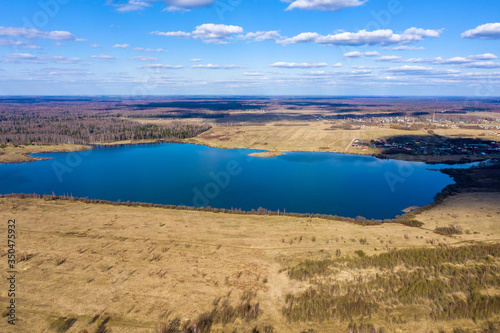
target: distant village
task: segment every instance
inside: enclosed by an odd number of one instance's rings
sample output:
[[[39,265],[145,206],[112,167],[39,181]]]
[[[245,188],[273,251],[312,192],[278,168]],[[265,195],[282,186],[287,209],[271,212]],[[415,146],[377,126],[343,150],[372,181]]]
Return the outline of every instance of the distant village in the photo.
[[[500,136],[500,119],[483,119],[470,117],[470,119],[438,119],[433,115],[427,118],[402,116],[380,117],[348,117],[339,122],[334,123],[332,128],[357,129],[383,125],[389,126],[396,129],[405,129],[409,130],[408,136],[403,136],[392,138],[378,138],[369,142],[358,139],[354,139],[349,147],[355,149],[367,150],[371,148],[380,149],[384,149],[384,153],[389,154],[396,154],[401,153],[415,155],[444,156],[457,155],[467,155],[500,156],[500,146],[499,142],[480,139],[466,138],[448,138],[434,135],[426,136],[416,136],[411,134],[411,130],[423,129],[427,129],[430,134],[435,134],[433,130],[438,128],[461,129],[478,129],[485,130],[485,133]]]
[[[409,139],[397,142],[394,141],[390,142],[379,138],[370,143],[373,148],[384,149],[388,150],[387,153],[403,153],[415,155],[450,156],[451,155],[472,155],[495,156],[500,156],[500,146],[498,142],[488,141],[484,141],[480,139],[459,139],[445,138],[441,140],[436,140],[432,138],[427,140],[422,138],[416,139]]]

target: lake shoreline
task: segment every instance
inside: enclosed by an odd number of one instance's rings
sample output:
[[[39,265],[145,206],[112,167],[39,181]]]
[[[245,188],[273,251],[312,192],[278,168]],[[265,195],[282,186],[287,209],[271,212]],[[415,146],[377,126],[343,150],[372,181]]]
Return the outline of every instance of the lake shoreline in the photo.
[[[8,146],[1,151],[0,152],[0,164],[7,164],[28,163],[46,160],[48,160],[51,158],[44,158],[31,156],[31,154],[44,153],[67,153],[72,152],[90,150],[95,148],[91,145],[71,144],[58,144],[56,145],[40,145],[16,146],[18,147]]]
[[[40,161],[51,158],[40,158],[29,155],[36,153],[52,153],[59,152],[64,153],[119,146],[131,146],[149,144],[178,143],[182,143],[206,146],[211,148],[228,149],[253,149],[254,148],[236,146],[228,148],[206,143],[195,142],[189,139],[184,140],[130,140],[104,143],[76,144],[36,145],[17,147],[8,146],[9,150],[8,154],[0,152],[0,164],[9,164]],[[394,154],[390,154],[367,152],[368,153],[358,152],[327,151],[318,149],[316,150],[302,150],[274,151],[268,150],[248,154],[248,156],[259,157],[274,157],[284,155],[290,152],[306,152],[333,153],[347,155],[370,156],[380,159],[389,160],[395,160],[413,162],[421,162],[432,165],[437,164],[458,165],[489,160],[498,160],[500,157],[467,155],[433,156],[424,155]],[[42,147],[42,150],[35,149],[35,151],[29,147]]]

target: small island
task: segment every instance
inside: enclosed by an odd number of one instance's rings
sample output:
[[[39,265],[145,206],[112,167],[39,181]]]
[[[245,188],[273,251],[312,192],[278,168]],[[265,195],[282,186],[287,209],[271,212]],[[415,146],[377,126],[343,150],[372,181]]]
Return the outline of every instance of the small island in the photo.
[[[284,153],[280,151],[264,151],[266,152],[261,152],[251,153],[247,156],[260,157],[274,157],[282,155],[284,155]]]

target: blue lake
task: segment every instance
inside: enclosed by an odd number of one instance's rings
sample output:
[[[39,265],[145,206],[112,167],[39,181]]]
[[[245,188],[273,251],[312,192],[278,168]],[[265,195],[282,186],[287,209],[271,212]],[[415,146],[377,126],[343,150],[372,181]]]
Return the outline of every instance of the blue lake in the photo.
[[[421,206],[432,202],[434,196],[446,186],[453,183],[450,177],[440,172],[431,170],[444,167],[421,163],[379,159],[375,157],[313,152],[294,152],[272,158],[248,157],[254,150],[240,149],[221,149],[189,144],[159,144],[101,148],[82,152],[35,154],[40,157],[50,157],[50,160],[15,164],[0,164],[0,190],[2,194],[10,193],[67,194],[80,197],[117,201],[145,202],[176,205],[205,206],[251,210],[261,207],[276,211],[331,214],[350,217],[362,216],[375,219],[392,218],[409,206]]]

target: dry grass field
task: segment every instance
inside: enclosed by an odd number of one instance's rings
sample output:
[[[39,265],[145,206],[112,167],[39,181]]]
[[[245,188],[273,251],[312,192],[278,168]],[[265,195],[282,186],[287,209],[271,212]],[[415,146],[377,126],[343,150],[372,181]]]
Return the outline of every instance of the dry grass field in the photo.
[[[83,145],[60,144],[58,145],[36,145],[18,146],[8,145],[4,148],[0,148],[0,163],[8,163],[29,162],[38,160],[39,158],[28,156],[28,154],[38,153],[53,152],[69,152],[76,151],[85,150],[89,149],[89,146]]]
[[[330,129],[331,124],[316,122],[317,123],[295,125],[291,124],[269,124],[262,126],[246,126],[214,127],[196,137],[186,140],[189,142],[223,148],[244,148],[285,151],[318,151],[365,154],[378,153],[372,147],[367,150],[348,148],[353,139],[358,139],[362,141],[368,141],[386,137],[410,135],[429,135],[426,130],[411,131],[399,130],[386,127],[370,127],[354,130]],[[486,131],[478,130],[456,129],[437,129],[436,134],[449,137],[477,137]],[[480,138],[494,141],[498,140],[498,135],[488,134]]]
[[[254,310],[258,301],[258,317],[239,315],[231,317],[228,323],[214,322],[211,331],[216,332],[268,332],[347,332],[349,321],[288,321],[281,312],[288,293],[301,293],[311,286],[310,281],[291,279],[285,270],[305,260],[321,260],[335,257],[340,250],[340,258],[354,258],[360,249],[368,255],[377,255],[392,249],[427,248],[471,244],[478,242],[497,243],[500,239],[500,193],[473,193],[449,198],[439,206],[416,217],[425,223],[422,229],[395,224],[365,227],[336,221],[290,217],[242,215],[137,207],[128,207],[57,200],[6,198],[0,199],[0,219],[5,222],[0,237],[6,240],[7,220],[16,220],[18,261],[17,268],[17,313],[19,320],[16,327],[3,332],[61,332],[68,328],[67,332],[154,332],[159,322],[170,323],[177,318],[185,324],[212,310],[218,299],[219,308],[226,299],[232,307],[247,306]],[[385,332],[452,332],[452,328],[475,329],[483,327],[486,321],[469,319],[437,320],[410,315],[403,321],[388,321],[382,316],[375,315],[361,320],[385,328]],[[376,271],[346,267],[334,273],[334,281],[352,281]],[[436,226],[445,226],[450,223],[457,224],[465,231],[462,235],[444,236],[432,232]],[[1,270],[0,303],[7,304],[6,271]],[[422,303],[417,313],[426,313],[429,309]],[[1,260],[6,262],[6,248],[2,247]],[[499,294],[498,288],[492,288],[488,293]],[[498,314],[488,319],[499,322]]]
[[[245,148],[263,150],[274,152],[301,151],[310,151],[333,152],[370,155],[380,154],[379,150],[370,147],[363,149],[351,148],[354,139],[367,142],[380,138],[412,135],[419,136],[426,136],[430,135],[426,129],[414,130],[410,131],[392,128],[388,125],[367,126],[357,129],[348,130],[339,128],[332,129],[332,121],[320,117],[338,114],[334,112],[327,112],[315,109],[301,109],[295,110],[287,110],[277,109],[267,113],[251,111],[232,111],[225,117],[220,120],[204,119],[196,118],[182,121],[195,124],[211,124],[211,129],[195,137],[186,139],[185,142],[200,144],[221,148]],[[455,128],[438,128],[434,130],[435,134],[446,137],[478,138],[491,141],[500,141],[494,130]],[[392,156],[395,158],[434,162],[459,160],[463,157],[417,156],[403,155],[405,156]],[[167,125],[175,121],[171,119],[145,119],[137,118],[131,119],[141,123],[160,124]],[[489,113],[489,117],[500,117],[499,113]]]

